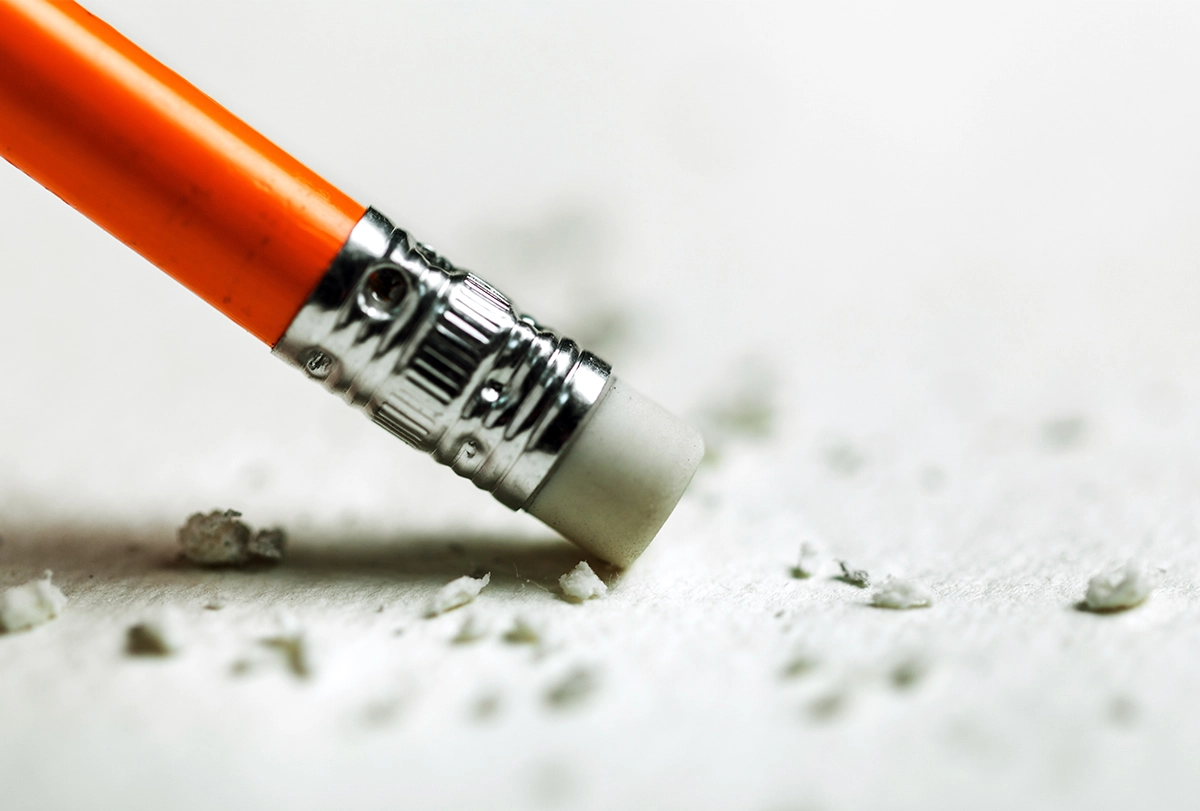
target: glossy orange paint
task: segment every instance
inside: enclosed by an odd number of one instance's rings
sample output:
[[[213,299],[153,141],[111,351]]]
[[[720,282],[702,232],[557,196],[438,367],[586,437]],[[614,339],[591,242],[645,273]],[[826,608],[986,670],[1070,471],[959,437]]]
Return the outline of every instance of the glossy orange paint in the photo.
[[[41,0],[0,0],[0,155],[271,346],[279,339],[365,209],[76,3]]]

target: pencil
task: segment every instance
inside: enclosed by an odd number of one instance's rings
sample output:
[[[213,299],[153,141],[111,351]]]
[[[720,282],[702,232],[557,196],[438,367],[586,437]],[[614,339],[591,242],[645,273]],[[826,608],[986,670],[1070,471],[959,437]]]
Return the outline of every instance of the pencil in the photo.
[[[446,260],[378,212],[354,201],[77,3],[45,0],[0,0],[0,155],[272,348],[274,353],[366,413],[388,432],[450,467],[513,509],[526,510],[590,552],[619,566],[629,566],[656,534],[681,497],[704,452],[697,432],[626,385],[602,359],[517,312],[504,294]]]

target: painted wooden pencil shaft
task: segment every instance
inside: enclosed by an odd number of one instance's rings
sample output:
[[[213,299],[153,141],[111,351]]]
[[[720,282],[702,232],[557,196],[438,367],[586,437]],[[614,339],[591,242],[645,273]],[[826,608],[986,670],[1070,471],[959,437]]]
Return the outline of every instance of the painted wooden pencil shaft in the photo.
[[[700,462],[704,446],[696,431],[611,377],[608,363],[515,310],[508,298],[474,275],[460,270],[376,212],[360,206],[76,3],[44,0],[0,0],[0,155],[171,275],[405,443],[431,455],[514,509],[525,509],[595,555],[624,567],[648,545],[673,509]]]
[[[76,3],[41,0],[0,0],[0,155],[271,346],[279,339],[365,209]]]

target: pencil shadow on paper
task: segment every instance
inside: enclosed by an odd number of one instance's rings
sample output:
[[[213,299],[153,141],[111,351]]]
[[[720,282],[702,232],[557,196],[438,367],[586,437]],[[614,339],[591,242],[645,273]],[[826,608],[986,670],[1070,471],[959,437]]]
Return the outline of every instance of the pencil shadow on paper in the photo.
[[[179,584],[254,580],[265,588],[300,590],[343,584],[411,585],[439,584],[464,575],[492,574],[492,588],[499,591],[524,589],[530,585],[556,593],[558,578],[582,560],[588,560],[603,580],[616,580],[615,571],[556,536],[524,537],[461,533],[417,533],[390,535],[322,530],[294,534],[281,564],[233,569],[200,567],[180,558],[173,528],[66,524],[0,528],[0,586],[13,585],[52,569],[56,582],[68,585],[97,585],[164,588]]]
[[[491,572],[493,585],[503,588],[505,583],[533,583],[556,591],[558,578],[582,560],[587,560],[600,573],[611,573],[609,567],[560,538],[550,535],[539,538],[451,534],[436,534],[385,539],[374,537],[315,537],[298,541],[284,567],[297,577],[361,576],[378,577],[382,575],[394,580],[442,581],[464,575],[480,576]]]

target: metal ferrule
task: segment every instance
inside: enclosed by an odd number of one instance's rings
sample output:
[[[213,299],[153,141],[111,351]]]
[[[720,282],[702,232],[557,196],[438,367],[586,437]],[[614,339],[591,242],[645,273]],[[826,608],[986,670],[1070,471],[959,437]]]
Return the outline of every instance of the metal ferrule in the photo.
[[[507,297],[471,273],[456,268],[429,247],[416,241],[374,209],[368,209],[274,350],[407,444],[426,452],[514,510],[527,506],[607,389],[611,368],[604,361],[516,312]]]

